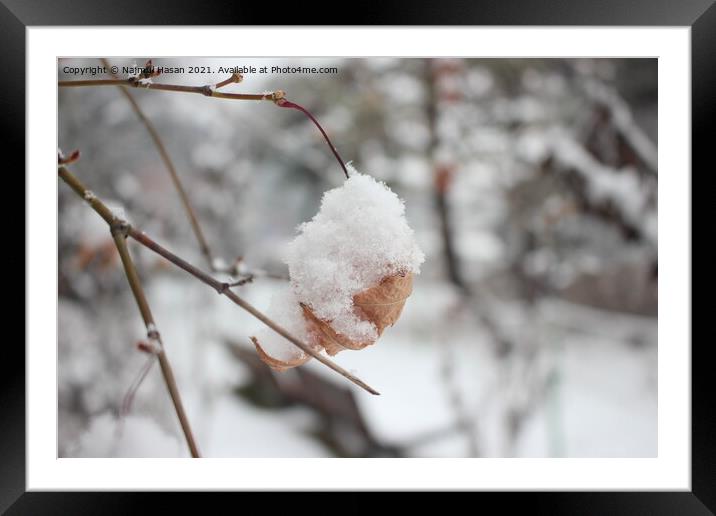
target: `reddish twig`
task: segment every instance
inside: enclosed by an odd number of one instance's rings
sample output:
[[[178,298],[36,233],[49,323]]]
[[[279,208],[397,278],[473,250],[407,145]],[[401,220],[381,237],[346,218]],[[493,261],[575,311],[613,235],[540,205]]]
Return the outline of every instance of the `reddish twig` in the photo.
[[[325,131],[316,118],[305,108],[284,98],[282,98],[275,101],[278,106],[286,108],[290,108],[298,110],[305,114],[314,124],[320,131],[343,170],[344,174],[347,179],[349,178],[347,167]]]
[[[236,82],[240,82],[243,78],[240,74],[234,74],[229,78],[214,85],[194,86],[165,84],[151,82],[152,73],[145,73],[138,76],[125,79],[116,78],[110,79],[68,80],[58,81],[58,87],[120,86],[154,90],[180,92],[200,94],[204,96],[234,100],[254,100],[258,101],[269,100],[281,107],[299,110],[307,116],[320,131],[340,165],[346,178],[350,178],[347,167],[325,131],[315,117],[305,108],[285,98],[285,92],[278,90],[261,94],[226,93],[217,90],[225,85]],[[145,65],[145,69],[151,69],[151,60]]]
[[[58,148],[58,164],[62,165],[66,165],[71,164],[79,160],[80,156],[80,150],[75,150],[67,156],[64,155],[62,151]]]
[[[151,356],[142,367],[134,381],[133,381],[123,399],[122,405],[121,407],[120,414],[123,418],[129,413],[132,404],[138,390],[150,371],[155,361],[155,357]]]

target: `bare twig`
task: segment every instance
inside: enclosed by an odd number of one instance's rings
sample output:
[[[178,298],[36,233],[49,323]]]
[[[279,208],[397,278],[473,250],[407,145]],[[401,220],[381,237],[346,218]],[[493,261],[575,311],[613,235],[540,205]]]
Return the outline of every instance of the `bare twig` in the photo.
[[[149,133],[159,154],[169,173],[173,183],[179,195],[184,208],[191,224],[192,228],[201,250],[210,268],[213,268],[213,259],[211,251],[200,225],[187,193],[179,177],[175,166],[158,132],[152,123],[144,113],[137,102],[126,88],[124,84],[118,86],[118,89],[129,102],[133,110]],[[105,67],[110,68],[109,63],[104,57],[101,61]],[[233,80],[235,76],[231,76],[232,82],[238,82]]]
[[[232,82],[239,82],[244,78],[239,74],[234,74],[225,80],[213,85],[196,86],[176,85],[151,82],[152,72],[125,79],[116,78],[108,79],[58,81],[58,87],[118,86],[132,87],[153,90],[180,92],[200,94],[204,96],[234,100],[254,100],[258,101],[269,100],[281,107],[295,109],[300,111],[311,120],[321,133],[338,162],[346,178],[349,178],[347,167],[325,131],[309,110],[285,98],[285,92],[281,90],[259,94],[250,94],[228,93],[218,91],[218,89]],[[145,66],[146,70],[152,70],[151,59]]]
[[[120,412],[121,416],[126,416],[129,412],[136,393],[150,371],[155,361],[155,356],[150,356],[140,370],[140,371],[135,379],[132,383],[124,396]]]
[[[124,86],[152,90],[192,93],[198,94],[209,97],[237,100],[270,101],[274,102],[284,97],[284,92],[280,90],[259,94],[229,93],[217,91],[217,86],[213,85],[195,86],[154,83],[147,80],[130,77],[127,79],[101,79],[79,80],[70,80],[58,81],[58,87],[85,87],[116,86]]]
[[[80,154],[80,150],[75,150],[66,157],[63,152],[58,148],[58,164],[63,165],[71,164],[79,160]]]
[[[210,286],[258,319],[287,340],[320,362],[352,382],[374,395],[379,395],[377,391],[355,376],[329,359],[325,357],[298,339],[243,299],[230,290],[230,284],[218,281],[188,262],[161,246],[143,232],[123,222],[123,231],[139,243],[163,257],[202,282]],[[90,191],[64,166],[58,166],[59,175],[80,197],[84,198],[97,213],[111,226],[117,224],[118,219],[95,194]]]
[[[305,108],[284,98],[281,98],[276,100],[276,104],[281,107],[295,109],[300,111],[308,117],[320,131],[342,169],[347,180],[349,177],[347,167],[325,131],[316,118]]]
[[[243,81],[243,75],[242,75],[238,73],[233,73],[232,76],[214,85],[214,88],[218,89],[232,83],[239,83]]]
[[[115,222],[110,225],[115,244],[120,255],[127,279],[146,327],[148,338],[157,343],[158,347],[157,356],[165,383],[167,387],[192,456],[196,458],[200,457],[199,451],[190,426],[178,389],[171,365],[168,359],[159,333],[156,328],[155,322],[135,266],[127,248],[126,241],[127,224],[115,218]]]
[[[246,274],[240,279],[239,280],[229,284],[230,287],[241,286],[245,285],[245,284],[253,282],[254,276],[253,274]]]
[[[126,246],[126,233],[129,226],[113,214],[111,210],[73,176],[65,166],[58,166],[59,176],[101,216],[109,226],[122,261],[126,275],[147,330],[147,337],[159,343],[159,352],[157,356],[165,383],[170,395],[192,456],[199,457],[199,452],[188,421],[175,380],[171,366],[167,357],[139,278],[136,269]]]
[[[124,82],[116,86],[129,102],[133,110],[149,133],[171,177],[173,183],[179,195],[190,222],[197,241],[211,271],[217,273],[226,273],[236,277],[239,273],[239,266],[242,258],[236,259],[230,267],[218,267],[202,230],[185,188],[180,179],[175,166],[157,130],[128,90]],[[283,98],[284,93],[279,90],[276,94],[277,105],[296,109],[301,111],[316,125],[344,170],[344,174],[348,177],[347,169],[328,136],[316,119],[306,109]],[[210,87],[215,90],[229,84],[243,82],[242,74],[234,73],[228,78]],[[259,274],[247,273],[241,278],[230,286],[240,286],[252,281]],[[110,62],[105,58],[100,59],[104,67],[111,70]],[[145,65],[145,69],[151,69],[151,60]],[[111,74],[115,80],[120,80],[116,74]]]

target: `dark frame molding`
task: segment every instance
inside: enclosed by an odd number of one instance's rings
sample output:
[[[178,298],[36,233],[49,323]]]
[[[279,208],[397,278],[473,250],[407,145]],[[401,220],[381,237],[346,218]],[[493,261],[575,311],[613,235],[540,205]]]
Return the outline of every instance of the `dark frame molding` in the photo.
[[[419,3],[401,5],[393,0],[356,7],[349,17],[331,25],[515,25],[691,26],[692,53],[692,169],[704,168],[713,146],[711,135],[716,134],[716,9],[713,0],[534,0],[443,0],[439,4]],[[22,149],[25,136],[25,28],[34,25],[275,25],[294,24],[319,25],[323,9],[308,5],[280,7],[272,3],[217,0],[203,4],[186,0],[129,1],[105,0],[0,0],[0,46],[2,50],[3,94],[0,98],[5,149]],[[716,420],[707,350],[712,344],[705,340],[692,347],[692,492],[544,493],[503,494],[479,493],[475,495],[498,503],[501,511],[525,506],[533,511],[551,514],[716,514]],[[158,496],[122,493],[55,493],[25,492],[25,352],[13,339],[7,339],[0,363],[0,512],[10,508],[8,514],[83,513],[121,514],[150,509],[149,499],[157,500]],[[170,500],[186,509],[192,506],[184,493],[161,498],[162,508],[168,509]],[[347,507],[359,508],[363,499],[353,494]],[[413,498],[425,507],[423,494]],[[24,153],[16,152],[20,156],[20,167],[24,168]],[[203,496],[199,506],[206,511],[206,500]],[[304,494],[292,494],[300,500],[306,500]]]

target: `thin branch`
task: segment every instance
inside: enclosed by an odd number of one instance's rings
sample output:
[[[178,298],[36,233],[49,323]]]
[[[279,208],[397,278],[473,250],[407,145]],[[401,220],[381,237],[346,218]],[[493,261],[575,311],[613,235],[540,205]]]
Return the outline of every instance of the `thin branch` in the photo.
[[[129,412],[135,396],[138,390],[150,371],[155,361],[154,353],[153,353],[142,367],[136,378],[132,383],[127,391],[123,400],[120,412],[122,417],[126,417]]]
[[[230,284],[218,281],[188,262],[161,246],[143,232],[130,226],[125,221],[123,228],[126,234],[144,246],[158,254],[207,285],[211,286],[220,294],[225,296],[300,349],[339,374],[374,395],[380,395],[377,391],[355,376],[329,359],[325,357],[292,335],[286,330],[230,290]],[[90,205],[110,226],[116,225],[118,220],[111,211],[64,166],[58,166],[58,172],[60,177],[81,197],[88,201]]]
[[[233,74],[230,78],[213,85],[195,86],[177,85],[158,83],[153,83],[150,78],[158,74],[149,73],[125,79],[116,78],[110,79],[72,80],[58,81],[58,87],[119,86],[131,87],[154,90],[180,92],[200,94],[204,96],[234,100],[255,100],[259,101],[268,100],[273,102],[280,107],[295,109],[300,111],[311,120],[321,133],[338,162],[346,178],[349,178],[347,167],[326,132],[309,110],[285,98],[285,92],[281,90],[259,94],[250,94],[228,93],[218,91],[218,89],[232,82],[240,82],[244,78],[239,74]],[[151,60],[144,67],[148,70],[152,69]]]
[[[154,241],[144,233],[134,228],[129,228],[129,235],[138,242],[170,261],[175,265],[216,290],[219,294],[223,294],[236,304],[251,314],[270,328],[306,353],[362,388],[375,395],[381,394],[361,380],[319,353],[298,339],[229,289],[231,284],[217,281],[205,273],[164,248]]]
[[[221,92],[216,90],[217,86],[215,85],[194,86],[159,83],[154,83],[147,79],[139,79],[131,77],[127,79],[101,79],[79,80],[66,80],[58,81],[58,87],[90,87],[113,86],[122,86],[153,90],[179,92],[200,94],[204,96],[235,100],[273,101],[274,102],[284,97],[284,93],[280,90],[259,94],[229,93]]]
[[[243,75],[242,75],[238,73],[233,73],[232,76],[214,85],[214,89],[218,89],[232,83],[239,83],[243,81]]]
[[[236,260],[232,266],[226,267],[218,267],[200,225],[187,193],[182,183],[161,137],[156,129],[127,88],[126,80],[119,79],[117,75],[112,73],[113,80],[123,81],[117,87],[129,102],[133,110],[148,131],[169,173],[187,214],[202,253],[205,257],[210,270],[215,273],[226,273],[236,277],[239,273],[240,258]],[[304,108],[283,98],[285,94],[280,90],[274,93],[278,105],[282,107],[293,108],[301,111],[312,120],[322,134],[344,171],[346,178],[348,178],[347,170],[337,151],[326,133],[313,115]],[[215,90],[230,84],[243,82],[242,74],[234,73],[228,78],[208,88]],[[257,274],[248,273],[243,277],[230,286],[240,286],[252,281]],[[112,70],[109,61],[105,58],[99,59],[105,68]],[[144,67],[151,70],[151,60]],[[68,161],[59,164],[67,164],[73,161]],[[132,83],[136,85],[136,79]]]
[[[171,365],[167,357],[161,337],[158,331],[134,263],[129,253],[126,243],[126,234],[127,228],[126,224],[116,219],[110,226],[112,235],[123,265],[127,279],[146,327],[147,337],[158,344],[157,356],[165,383],[167,387],[192,457],[196,458],[201,457],[184,408]]]
[[[276,99],[276,104],[281,107],[295,109],[300,111],[310,119],[319,130],[323,136],[342,169],[347,180],[349,177],[348,170],[342,158],[341,157],[325,131],[316,118],[305,108],[284,98]]]
[[[175,166],[158,132],[152,123],[144,113],[137,102],[126,88],[124,83],[117,88],[129,102],[133,110],[148,131],[169,173],[173,183],[179,195],[184,208],[191,224],[193,231],[198,242],[202,253],[205,257],[210,268],[213,268],[213,257],[210,248],[199,223],[195,212],[192,206],[187,193],[179,177]],[[109,64],[107,60],[103,58],[102,61],[105,67],[109,68]],[[235,82],[235,76],[231,76],[231,82]]]
[[[58,165],[66,165],[71,164],[79,160],[80,155],[80,151],[78,150],[73,151],[69,156],[65,156],[59,148],[58,151]]]
[[[248,283],[254,282],[253,281],[255,276],[252,274],[246,274],[240,279],[239,280],[229,284],[230,287],[242,286]]]

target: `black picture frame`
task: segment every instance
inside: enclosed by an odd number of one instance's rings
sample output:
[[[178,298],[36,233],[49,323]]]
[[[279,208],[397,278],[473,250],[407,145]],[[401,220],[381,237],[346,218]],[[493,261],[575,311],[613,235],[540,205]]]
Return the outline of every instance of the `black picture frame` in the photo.
[[[677,2],[666,0],[531,0],[466,1],[444,0],[438,3],[406,4],[385,0],[371,5],[350,4],[335,12],[351,16],[335,16],[343,22],[330,21],[327,25],[486,25],[691,26],[692,118],[692,170],[713,171],[706,166],[716,127],[714,108],[716,92],[716,7],[713,0],[692,0]],[[320,25],[326,10],[306,5],[282,7],[275,3],[216,0],[208,3],[183,1],[47,0],[0,0],[0,51],[3,66],[2,123],[4,130],[4,154],[19,158],[16,171],[25,166],[23,148],[25,132],[25,28],[35,25],[273,25],[293,24]],[[716,514],[716,420],[712,393],[710,363],[706,354],[712,343],[703,339],[692,344],[692,490],[688,492],[510,493],[497,494],[481,493],[475,494],[498,503],[501,510],[509,511],[519,506],[550,514]],[[145,495],[125,493],[57,493],[25,492],[25,354],[16,339],[6,339],[0,364],[0,510],[9,514],[124,514],[149,509]],[[167,510],[172,502],[189,509],[186,496],[175,494],[160,501]],[[352,509],[363,506],[363,499],[353,493],[354,502],[348,504]],[[4,205],[5,221],[12,220],[9,208]],[[422,495],[412,499],[424,506]]]

